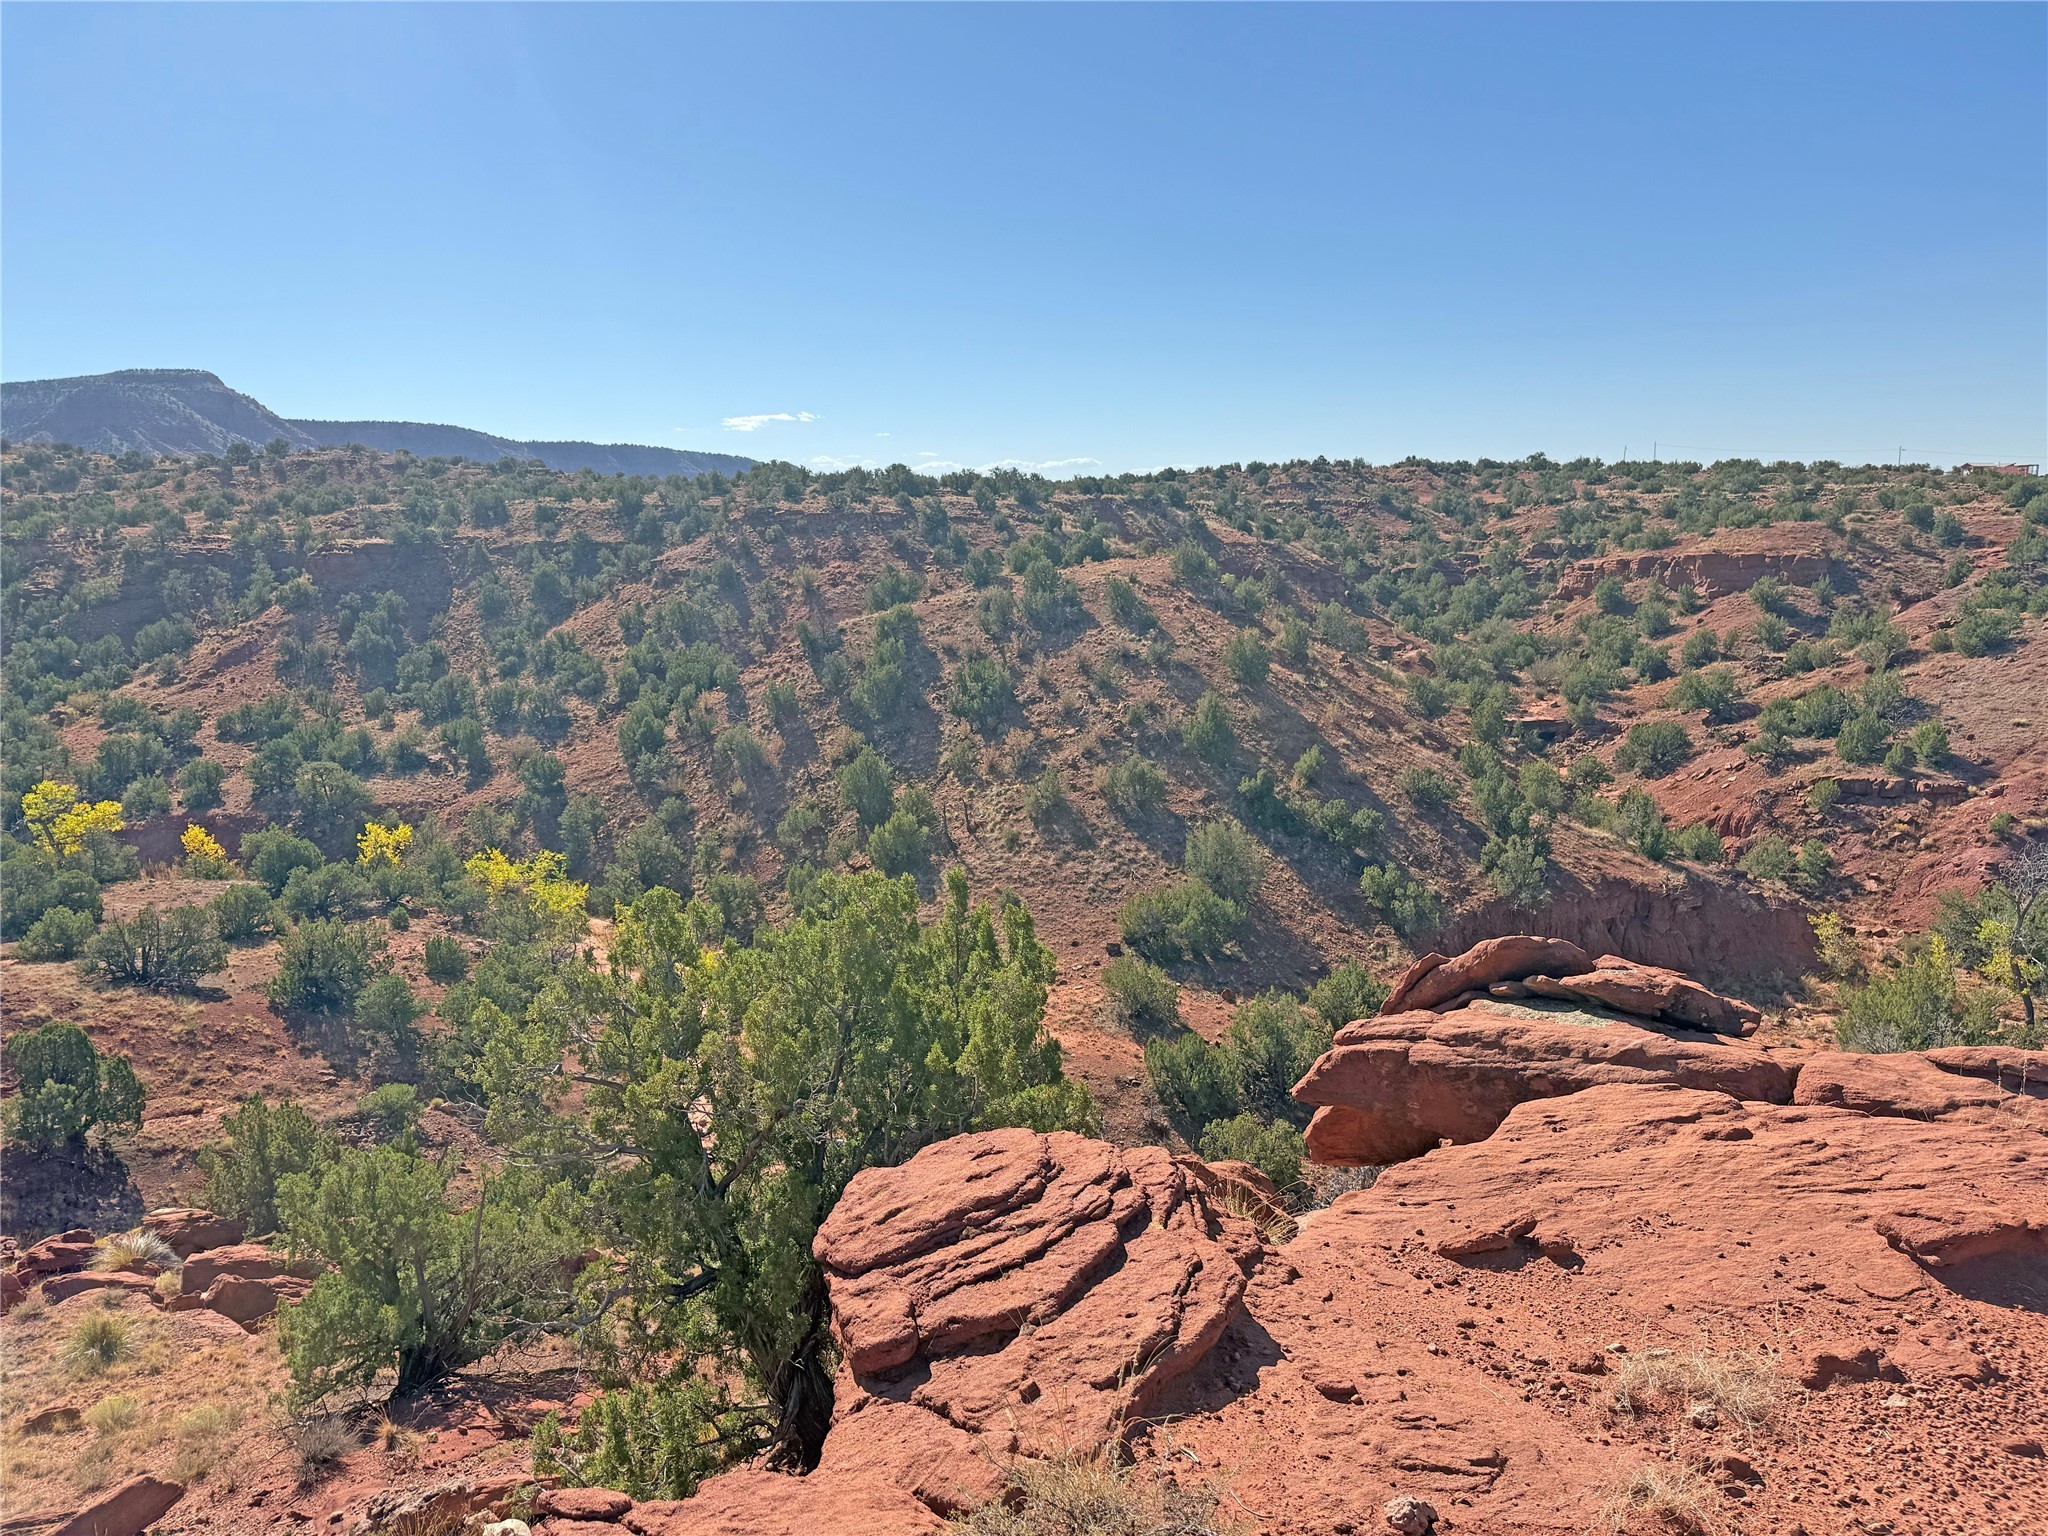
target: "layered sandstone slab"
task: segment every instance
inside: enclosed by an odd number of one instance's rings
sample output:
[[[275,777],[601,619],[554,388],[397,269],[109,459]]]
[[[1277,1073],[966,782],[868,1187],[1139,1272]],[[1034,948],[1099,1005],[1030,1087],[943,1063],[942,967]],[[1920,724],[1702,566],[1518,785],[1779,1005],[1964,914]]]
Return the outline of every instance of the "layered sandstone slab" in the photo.
[[[1667,1085],[1718,1091],[1740,1098],[1782,1103],[1791,1100],[1798,1068],[1768,1053],[1712,1033],[1572,1009],[1478,1002],[1448,1013],[1414,1011],[1347,1025],[1293,1091],[1300,1102],[1317,1107],[1308,1134],[1310,1155],[1318,1163],[1353,1166],[1390,1164],[1421,1155],[1445,1142],[1464,1143],[1484,1139],[1517,1104],[1607,1085]]]
[[[845,1359],[838,1410],[841,1427],[876,1405],[907,1405],[931,1417],[937,1442],[946,1428],[990,1441],[1000,1453],[1094,1444],[1111,1435],[1210,1348],[1242,1300],[1246,1276],[1238,1258],[1259,1251],[1248,1222],[1214,1209],[1168,1152],[1155,1148],[1120,1149],[1076,1135],[1013,1130],[964,1137],[924,1150],[905,1165],[858,1174],[820,1231],[813,1249],[827,1276],[835,1331]]]

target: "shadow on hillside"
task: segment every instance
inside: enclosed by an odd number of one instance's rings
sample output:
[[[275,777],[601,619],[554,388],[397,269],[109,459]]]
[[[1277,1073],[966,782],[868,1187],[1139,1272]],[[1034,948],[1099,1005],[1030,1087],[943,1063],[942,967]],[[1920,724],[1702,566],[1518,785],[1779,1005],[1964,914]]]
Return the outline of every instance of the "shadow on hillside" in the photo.
[[[143,1198],[122,1159],[108,1147],[73,1146],[54,1149],[10,1148],[5,1178],[0,1184],[0,1230],[24,1242],[79,1227],[88,1227],[97,1232],[124,1231],[138,1224],[144,1212]]]

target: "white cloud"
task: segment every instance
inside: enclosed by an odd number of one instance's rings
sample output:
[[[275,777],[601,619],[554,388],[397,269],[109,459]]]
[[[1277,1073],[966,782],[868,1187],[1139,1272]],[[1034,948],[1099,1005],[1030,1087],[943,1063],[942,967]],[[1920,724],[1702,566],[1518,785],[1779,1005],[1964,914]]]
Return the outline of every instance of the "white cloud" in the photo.
[[[770,424],[781,423],[811,423],[820,419],[813,413],[805,411],[796,413],[782,412],[730,416],[722,419],[722,426],[729,431],[752,432]]]

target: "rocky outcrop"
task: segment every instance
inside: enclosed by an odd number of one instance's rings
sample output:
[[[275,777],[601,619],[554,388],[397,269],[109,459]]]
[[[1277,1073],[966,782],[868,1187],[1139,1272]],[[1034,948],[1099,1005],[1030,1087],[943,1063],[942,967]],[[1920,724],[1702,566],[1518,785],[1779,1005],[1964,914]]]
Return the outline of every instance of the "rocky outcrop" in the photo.
[[[881,1405],[906,1405],[929,1418],[931,1440],[955,1445],[960,1432],[1008,1452],[1042,1453],[1062,1445],[1099,1443],[1147,1405],[1212,1346],[1242,1299],[1246,1258],[1260,1248],[1250,1222],[1211,1207],[1168,1153],[1156,1148],[1119,1149],[1075,1135],[1014,1130],[962,1137],[925,1150],[901,1166],[858,1174],[816,1238],[844,1360],[836,1423]]]
[[[1476,1141],[1490,1135],[1515,1105],[1607,1084],[1667,1085],[1716,1090],[1741,1098],[1783,1103],[1792,1098],[1798,1068],[1792,1061],[1730,1038],[1754,1033],[1761,1016],[1750,1005],[1721,995],[1683,974],[1609,954],[1593,958],[1569,941],[1533,935],[1509,935],[1483,941],[1454,958],[1431,953],[1415,961],[1392,989],[1379,1017],[1346,1025],[1295,1089],[1296,1099],[1317,1109],[1308,1132],[1309,1153],[1319,1163],[1356,1166],[1396,1163],[1444,1144]]]
[[[1732,879],[1692,872],[1577,873],[1560,867],[1560,878],[1540,910],[1540,923],[1547,933],[1575,944],[1590,955],[1623,954],[1638,962],[1672,968],[1717,988],[1767,985],[1808,973],[1816,962],[1814,937],[1803,905],[1770,900]],[[1466,907],[1433,939],[1437,948],[1453,954],[1531,920],[1527,912],[1495,898]]]
[[[1574,974],[1589,969],[1593,961],[1576,943],[1530,935],[1510,935],[1482,941],[1454,958],[1432,952],[1419,957],[1400,978],[1379,1011],[1384,1015],[1439,1008],[1468,992],[1483,992],[1494,984],[1538,974],[1559,975]]]
[[[1792,1097],[1798,1069],[1767,1052],[1698,1030],[1638,1023],[1576,1009],[1543,1010],[1524,1004],[1485,1002],[1442,1014],[1418,1010],[1346,1026],[1293,1091],[1298,1101],[1317,1107],[1308,1132],[1309,1153],[1317,1163],[1351,1166],[1382,1165],[1416,1157],[1445,1143],[1473,1142],[1490,1136],[1517,1104],[1607,1085],[1671,1085],[1720,1091],[1739,1098],[1785,1103]]]
[[[180,1294],[191,1296],[203,1294],[224,1277],[268,1282],[283,1279],[311,1279],[316,1272],[308,1263],[294,1263],[263,1244],[241,1243],[214,1249],[188,1259],[181,1270]]]
[[[1818,524],[1785,524],[1760,529],[1726,530],[1717,533],[1710,547],[1618,553],[1578,562],[1562,572],[1557,595],[1568,600],[1591,595],[1601,581],[1613,576],[1625,582],[1651,579],[1672,590],[1689,585],[1706,599],[1746,590],[1767,574],[1794,586],[1808,586],[1830,572],[1826,530]]]

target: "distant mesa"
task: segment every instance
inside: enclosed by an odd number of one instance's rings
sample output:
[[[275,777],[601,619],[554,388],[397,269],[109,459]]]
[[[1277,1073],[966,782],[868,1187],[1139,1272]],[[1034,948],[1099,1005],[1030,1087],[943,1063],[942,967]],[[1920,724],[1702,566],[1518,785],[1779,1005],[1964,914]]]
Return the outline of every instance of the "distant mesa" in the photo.
[[[485,463],[505,457],[540,460],[553,470],[663,477],[740,472],[754,462],[742,456],[639,445],[560,441],[518,441],[463,427],[399,421],[326,421],[286,419],[204,370],[132,369],[98,375],[0,383],[0,430],[11,441],[59,442],[116,454],[132,450],[161,455],[220,454],[239,441],[259,446],[281,438],[296,448],[360,444],[383,452],[408,451],[420,457],[461,457]]]

